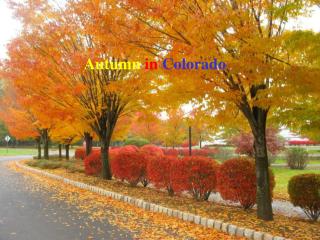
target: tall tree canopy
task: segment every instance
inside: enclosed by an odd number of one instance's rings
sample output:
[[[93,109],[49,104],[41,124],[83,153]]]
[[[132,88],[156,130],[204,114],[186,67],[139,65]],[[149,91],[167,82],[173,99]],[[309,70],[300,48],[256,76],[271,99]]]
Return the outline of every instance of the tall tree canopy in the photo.
[[[89,59],[94,62],[106,60],[115,64],[130,62],[131,56],[139,56],[139,51],[120,43],[113,33],[116,28],[116,18],[127,18],[125,14],[114,8],[108,3],[82,1],[78,2],[68,1],[64,9],[51,6],[48,1],[42,1],[21,3],[12,1],[12,5],[18,16],[22,18],[24,25],[24,30],[21,36],[14,41],[9,49],[10,58],[5,64],[7,78],[11,79],[21,95],[27,96],[33,102],[34,110],[43,109],[36,114],[46,116],[49,120],[48,124],[53,124],[52,116],[58,115],[58,119],[66,122],[66,118],[77,122],[73,127],[78,126],[85,132],[94,132],[99,139],[101,147],[103,167],[102,176],[108,180],[112,177],[108,158],[109,145],[117,122],[119,118],[134,111],[141,103],[142,99],[148,91],[148,80],[137,71],[118,69],[99,69],[92,70],[86,66]],[[51,125],[44,128],[65,129],[60,125]],[[50,111],[42,110],[49,107]]]
[[[156,1],[129,1],[121,1],[121,5],[135,20],[128,23],[133,30],[124,35],[122,40],[128,39],[135,44],[159,57],[164,56],[179,60],[185,58],[191,61],[207,61],[216,58],[220,61],[227,63],[227,68],[213,73],[205,70],[191,71],[172,71],[166,76],[172,84],[168,88],[171,92],[180,93],[178,100],[183,101],[192,98],[195,102],[202,103],[208,108],[223,110],[226,103],[232,103],[234,107],[240,110],[250,126],[254,139],[254,143],[257,177],[257,193],[258,217],[265,220],[273,220],[270,194],[266,138],[265,133],[268,115],[277,107],[284,107],[287,98],[294,94],[297,85],[315,84],[318,89],[320,84],[314,80],[319,79],[319,68],[298,62],[287,47],[288,32],[286,26],[289,19],[306,14],[309,6],[319,1],[297,1],[293,0],[283,1],[270,0],[220,1],[170,1],[166,0]]]

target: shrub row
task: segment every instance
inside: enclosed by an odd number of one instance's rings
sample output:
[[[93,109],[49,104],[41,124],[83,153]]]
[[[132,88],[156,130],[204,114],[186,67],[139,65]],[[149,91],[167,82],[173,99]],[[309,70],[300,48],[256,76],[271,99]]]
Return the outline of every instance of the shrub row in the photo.
[[[149,144],[142,146],[142,149],[148,149],[152,150],[149,152],[158,152],[156,153],[162,155],[177,156],[189,156],[189,149],[187,148],[180,148],[176,149],[168,148],[161,148],[154,145]],[[203,148],[201,149],[192,149],[192,156],[204,156],[206,157],[211,156],[218,153],[218,149],[207,148]],[[75,151],[75,158],[84,160],[85,156],[85,148],[81,147],[82,148],[77,148]],[[93,151],[100,151],[100,148],[93,148]],[[137,147],[134,145],[128,145],[126,146]],[[111,147],[112,150],[115,147]]]
[[[256,173],[254,160],[247,158],[236,158],[230,159],[220,164],[210,158],[202,156],[190,156],[178,157],[177,155],[168,153],[176,149],[169,149],[165,156],[163,149],[153,145],[146,145],[140,148],[132,145],[123,147],[110,149],[109,153],[111,166],[114,178],[128,182],[131,186],[135,186],[140,182],[143,186],[147,186],[151,182],[157,189],[166,189],[170,196],[187,192],[193,196],[196,200],[208,200],[209,196],[211,192],[219,192],[223,199],[232,201],[239,202],[244,209],[252,208],[256,202]],[[289,181],[288,188],[290,199],[293,205],[301,207],[309,218],[315,221],[320,217],[320,174],[304,174],[295,176]],[[96,148],[84,161],[86,174],[91,175],[96,175],[100,174],[102,165],[100,152]],[[275,185],[274,174],[269,169],[270,183],[270,191],[272,192]]]
[[[165,155],[162,149],[153,145],[146,145],[140,148],[132,145],[127,146],[110,150],[110,161],[113,177],[121,181],[126,181],[132,186],[136,186],[139,182],[146,186],[151,182],[157,189],[166,189],[169,195],[180,194],[186,192],[190,194],[197,200],[208,200],[210,193],[218,191],[224,199],[239,202],[245,209],[250,208],[256,203],[256,183],[255,166],[254,161],[248,158],[237,158],[229,160],[220,165],[213,159],[202,156],[188,156],[180,157],[172,155]],[[101,171],[101,157],[99,151],[94,151],[84,160],[86,173],[90,175],[98,175]],[[274,177],[270,171],[270,189],[273,190],[274,186]]]
[[[75,158],[78,159],[82,159],[82,160],[84,159],[86,155],[86,151],[85,148],[81,147],[79,149],[78,147],[75,151]]]
[[[102,170],[102,166],[101,153],[100,148],[93,148],[91,153],[88,156],[84,157],[84,163],[85,173],[88,175],[98,175],[100,174]],[[111,161],[118,153],[118,148],[113,148],[109,150],[109,157]]]
[[[189,149],[187,148],[179,148],[175,149],[169,148],[162,148],[163,152],[165,155],[169,155],[178,156],[178,155],[183,156],[189,156]],[[192,156],[202,156],[207,157],[212,156],[212,155],[217,153],[218,151],[217,149],[203,148],[201,149],[192,149]]]
[[[84,160],[84,159],[86,156],[86,149],[83,147],[79,147],[81,148],[77,148],[75,151],[75,157],[76,159],[80,159]],[[92,150],[92,152],[100,152],[100,148],[98,147],[93,147]]]
[[[86,157],[85,157],[84,161],[85,173],[88,175],[96,175],[100,174],[102,169],[101,152],[99,151],[93,151]]]

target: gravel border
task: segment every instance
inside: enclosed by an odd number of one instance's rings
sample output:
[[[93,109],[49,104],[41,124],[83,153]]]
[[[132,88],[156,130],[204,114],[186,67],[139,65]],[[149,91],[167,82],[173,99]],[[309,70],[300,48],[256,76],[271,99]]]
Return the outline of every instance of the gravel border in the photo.
[[[63,182],[77,187],[83,189],[105,196],[118,200],[125,202],[148,211],[162,213],[172,217],[178,218],[185,221],[192,222],[197,225],[201,225],[208,228],[213,228],[219,231],[232,235],[242,237],[253,240],[289,240],[289,239],[254,230],[240,227],[229,223],[220,221],[220,220],[203,217],[186,212],[184,212],[174,209],[169,208],[156,204],[148,202],[143,200],[110,191],[104,189],[80,182],[76,181],[53,174],[49,173],[45,171],[33,168],[23,165],[16,161],[16,166],[25,170]]]

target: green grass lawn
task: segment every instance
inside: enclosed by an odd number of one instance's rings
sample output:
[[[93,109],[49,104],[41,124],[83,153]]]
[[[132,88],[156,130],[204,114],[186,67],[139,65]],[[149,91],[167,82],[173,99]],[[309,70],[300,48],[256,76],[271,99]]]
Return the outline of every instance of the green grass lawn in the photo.
[[[8,152],[6,148],[0,148],[0,156],[6,156],[23,155],[35,155],[37,154],[37,150],[35,149],[31,149],[25,148],[27,149],[21,148],[8,148]]]
[[[309,159],[308,165],[320,164],[320,159],[312,160],[314,159],[310,160]],[[277,160],[273,163],[278,164],[285,164],[287,163],[285,159],[275,159]]]
[[[311,154],[320,154],[320,149],[311,149],[307,150],[308,153]]]
[[[286,197],[287,195],[287,186],[290,179],[292,177],[296,175],[311,173],[315,173],[320,174],[320,170],[293,170],[286,168],[279,168],[273,167],[272,169],[275,176],[276,184],[274,191],[274,192],[276,196],[278,195]]]

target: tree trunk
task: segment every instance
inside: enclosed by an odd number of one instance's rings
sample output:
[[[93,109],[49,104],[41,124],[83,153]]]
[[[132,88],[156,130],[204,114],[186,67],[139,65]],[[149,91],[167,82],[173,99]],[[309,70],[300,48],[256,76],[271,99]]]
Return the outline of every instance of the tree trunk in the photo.
[[[107,180],[111,180],[112,178],[112,176],[109,161],[109,147],[110,143],[108,140],[104,139],[100,139],[101,146],[101,150],[102,166],[102,178]]]
[[[168,189],[167,190],[170,197],[174,196],[174,191],[171,186],[166,188]]]
[[[99,137],[101,150],[102,170],[102,178],[108,180],[112,180],[112,175],[109,160],[109,148],[111,141],[112,135],[117,122],[119,116],[123,111],[125,104],[120,104],[121,100],[119,96],[115,94],[108,94],[105,98],[105,105],[109,107],[103,108],[101,113],[99,119],[92,124],[92,128]]]
[[[266,144],[265,133],[265,129],[259,129],[259,135],[254,138],[255,159],[256,163],[257,188],[257,215],[259,219],[268,220],[273,220],[272,208],[271,201],[272,203],[270,188],[269,173],[268,166],[269,168],[268,162],[267,149]]]
[[[63,158],[62,157],[62,145],[60,144],[58,145],[59,153],[59,159]]]
[[[91,152],[92,151],[93,139],[91,135],[89,134],[91,133],[85,132],[84,135],[84,137],[86,145],[86,156],[88,156]]]
[[[266,129],[267,117],[269,109],[268,108],[264,109],[258,106],[250,106],[246,95],[242,96],[242,101],[239,107],[242,112],[248,121],[250,125],[251,130],[254,137],[254,150],[256,170],[256,186],[257,190],[256,194],[257,212],[257,218],[268,221],[273,220],[272,204],[272,200],[270,188],[269,176],[268,159],[266,139]],[[251,86],[250,91],[251,99],[257,99],[258,91],[266,88],[266,85],[263,84],[259,85]]]
[[[49,157],[49,142],[48,129],[44,129],[42,132],[42,136],[44,145],[44,159],[47,159],[48,161]]]
[[[37,146],[38,154],[37,158],[40,159],[41,159],[42,155],[41,157],[41,137],[37,137],[36,140]]]
[[[201,150],[202,147],[202,137],[200,132],[199,139],[199,146]]]
[[[68,161],[69,159],[69,154],[70,144],[66,144],[65,146],[66,158]]]
[[[192,135],[191,130],[191,126],[189,126],[189,156],[193,155],[192,154],[192,138],[191,133]]]
[[[250,123],[254,138],[254,147],[256,167],[257,185],[256,202],[257,200],[257,218],[265,220],[273,220],[272,203],[272,199],[270,189],[269,172],[268,159],[266,139],[266,129],[267,113],[268,111],[258,107],[253,107],[252,116],[254,117]]]

